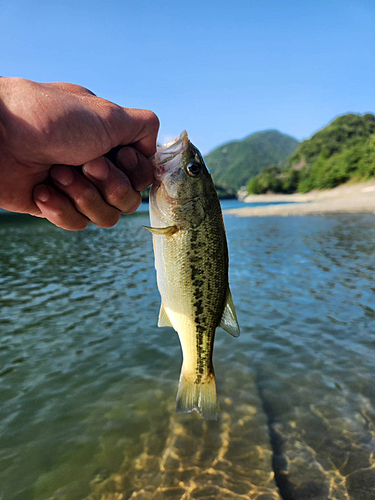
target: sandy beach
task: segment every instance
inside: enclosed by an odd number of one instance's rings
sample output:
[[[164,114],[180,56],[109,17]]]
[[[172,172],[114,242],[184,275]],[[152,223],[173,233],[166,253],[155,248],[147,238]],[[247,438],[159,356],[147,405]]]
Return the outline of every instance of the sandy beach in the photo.
[[[370,213],[375,214],[375,180],[358,184],[347,184],[339,186],[331,190],[312,191],[305,194],[298,193],[289,195],[276,194],[256,195],[249,195],[243,200],[249,203],[295,202],[290,204],[272,205],[238,208],[224,211],[241,217],[260,216],[283,216],[340,213]]]

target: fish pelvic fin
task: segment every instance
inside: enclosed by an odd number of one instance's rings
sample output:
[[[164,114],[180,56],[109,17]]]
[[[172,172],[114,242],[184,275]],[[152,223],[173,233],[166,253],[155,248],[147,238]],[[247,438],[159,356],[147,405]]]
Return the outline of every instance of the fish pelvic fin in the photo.
[[[182,366],[176,403],[177,412],[184,413],[188,413],[194,410],[206,420],[217,420],[218,406],[217,399],[216,382],[213,367],[211,371],[204,375],[203,375],[199,381],[196,374],[191,375],[185,374],[184,368]]]
[[[177,232],[178,230],[177,226],[159,227],[141,226],[151,232],[153,234],[158,235],[171,236]]]
[[[223,328],[226,331],[234,337],[238,337],[240,334],[240,329],[237,318],[235,308],[229,286],[227,290],[226,301],[225,306],[219,327]]]
[[[173,329],[173,326],[171,322],[167,312],[163,304],[161,304],[158,321],[158,327],[172,327]]]

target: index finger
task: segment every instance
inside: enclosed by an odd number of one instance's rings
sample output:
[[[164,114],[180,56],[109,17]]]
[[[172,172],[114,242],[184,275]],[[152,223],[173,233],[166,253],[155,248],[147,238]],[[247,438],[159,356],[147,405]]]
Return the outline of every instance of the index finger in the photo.
[[[105,128],[107,137],[109,140],[110,149],[119,146],[131,146],[135,148],[146,157],[150,157],[154,155],[156,151],[156,147],[157,135],[159,127],[159,120],[155,113],[149,110],[126,108],[121,107],[108,101],[102,101],[102,106],[95,106],[95,110]],[[87,97],[88,101],[93,102],[95,98]],[[100,152],[96,157],[101,155],[109,150]]]
[[[139,128],[138,132],[130,143],[129,142],[121,143],[123,145],[127,145],[131,144],[140,152],[145,156],[149,158],[156,153],[157,136],[159,128],[159,120],[157,116],[154,112],[147,110],[127,108],[123,109],[132,119],[135,125],[136,123]]]

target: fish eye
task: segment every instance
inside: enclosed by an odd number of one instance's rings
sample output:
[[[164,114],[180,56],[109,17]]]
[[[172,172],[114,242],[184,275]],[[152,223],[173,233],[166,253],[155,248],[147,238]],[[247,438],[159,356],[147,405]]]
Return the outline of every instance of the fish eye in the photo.
[[[195,162],[191,162],[187,167],[187,172],[190,176],[194,177],[198,176],[201,170],[201,165]]]

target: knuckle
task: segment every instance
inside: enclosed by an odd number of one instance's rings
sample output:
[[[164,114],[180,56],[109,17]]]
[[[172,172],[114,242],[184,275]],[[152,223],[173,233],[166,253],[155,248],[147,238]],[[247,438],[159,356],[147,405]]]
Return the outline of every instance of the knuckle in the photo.
[[[121,207],[127,199],[131,196],[132,190],[131,186],[129,184],[122,182],[124,183],[120,183],[109,192],[107,198],[108,202],[112,205],[116,207]]]
[[[135,212],[139,207],[142,201],[142,199],[140,193],[134,193],[136,194],[132,196],[127,199],[121,211],[125,214],[130,214]]]
[[[104,110],[106,120],[111,121],[117,118],[121,119],[123,112],[122,108],[118,105],[110,101],[104,100],[103,101],[103,112]]]
[[[51,207],[49,208],[49,212],[52,214],[53,218],[61,222],[65,220],[66,218],[67,212],[63,207],[57,206],[59,207]]]
[[[76,231],[84,229],[90,221],[83,217],[76,217],[67,210],[62,207],[56,207],[50,209],[50,214],[48,217],[49,220],[57,226],[70,231]]]
[[[96,94],[89,89],[85,87],[79,86],[78,86],[80,91],[85,94],[87,95],[96,97]]]
[[[89,186],[83,186],[78,193],[74,198],[75,203],[80,207],[84,208],[89,207],[93,207],[91,206],[95,205],[98,200],[99,195],[98,191],[93,188]]]
[[[80,85],[71,83],[63,82],[55,82],[47,84],[48,85],[73,94],[86,96],[87,95],[94,95],[95,97],[95,94],[85,87],[84,87]]]
[[[100,105],[98,109],[98,115],[100,118],[103,129],[102,139],[102,151],[108,151],[119,144],[115,139],[117,136],[117,131],[123,119],[123,112],[122,108],[113,102],[102,99],[100,101]]]
[[[77,84],[69,83],[65,83],[65,82],[60,84],[60,87],[64,89],[64,90],[71,91],[75,93],[85,93],[87,89],[84,87]]]

